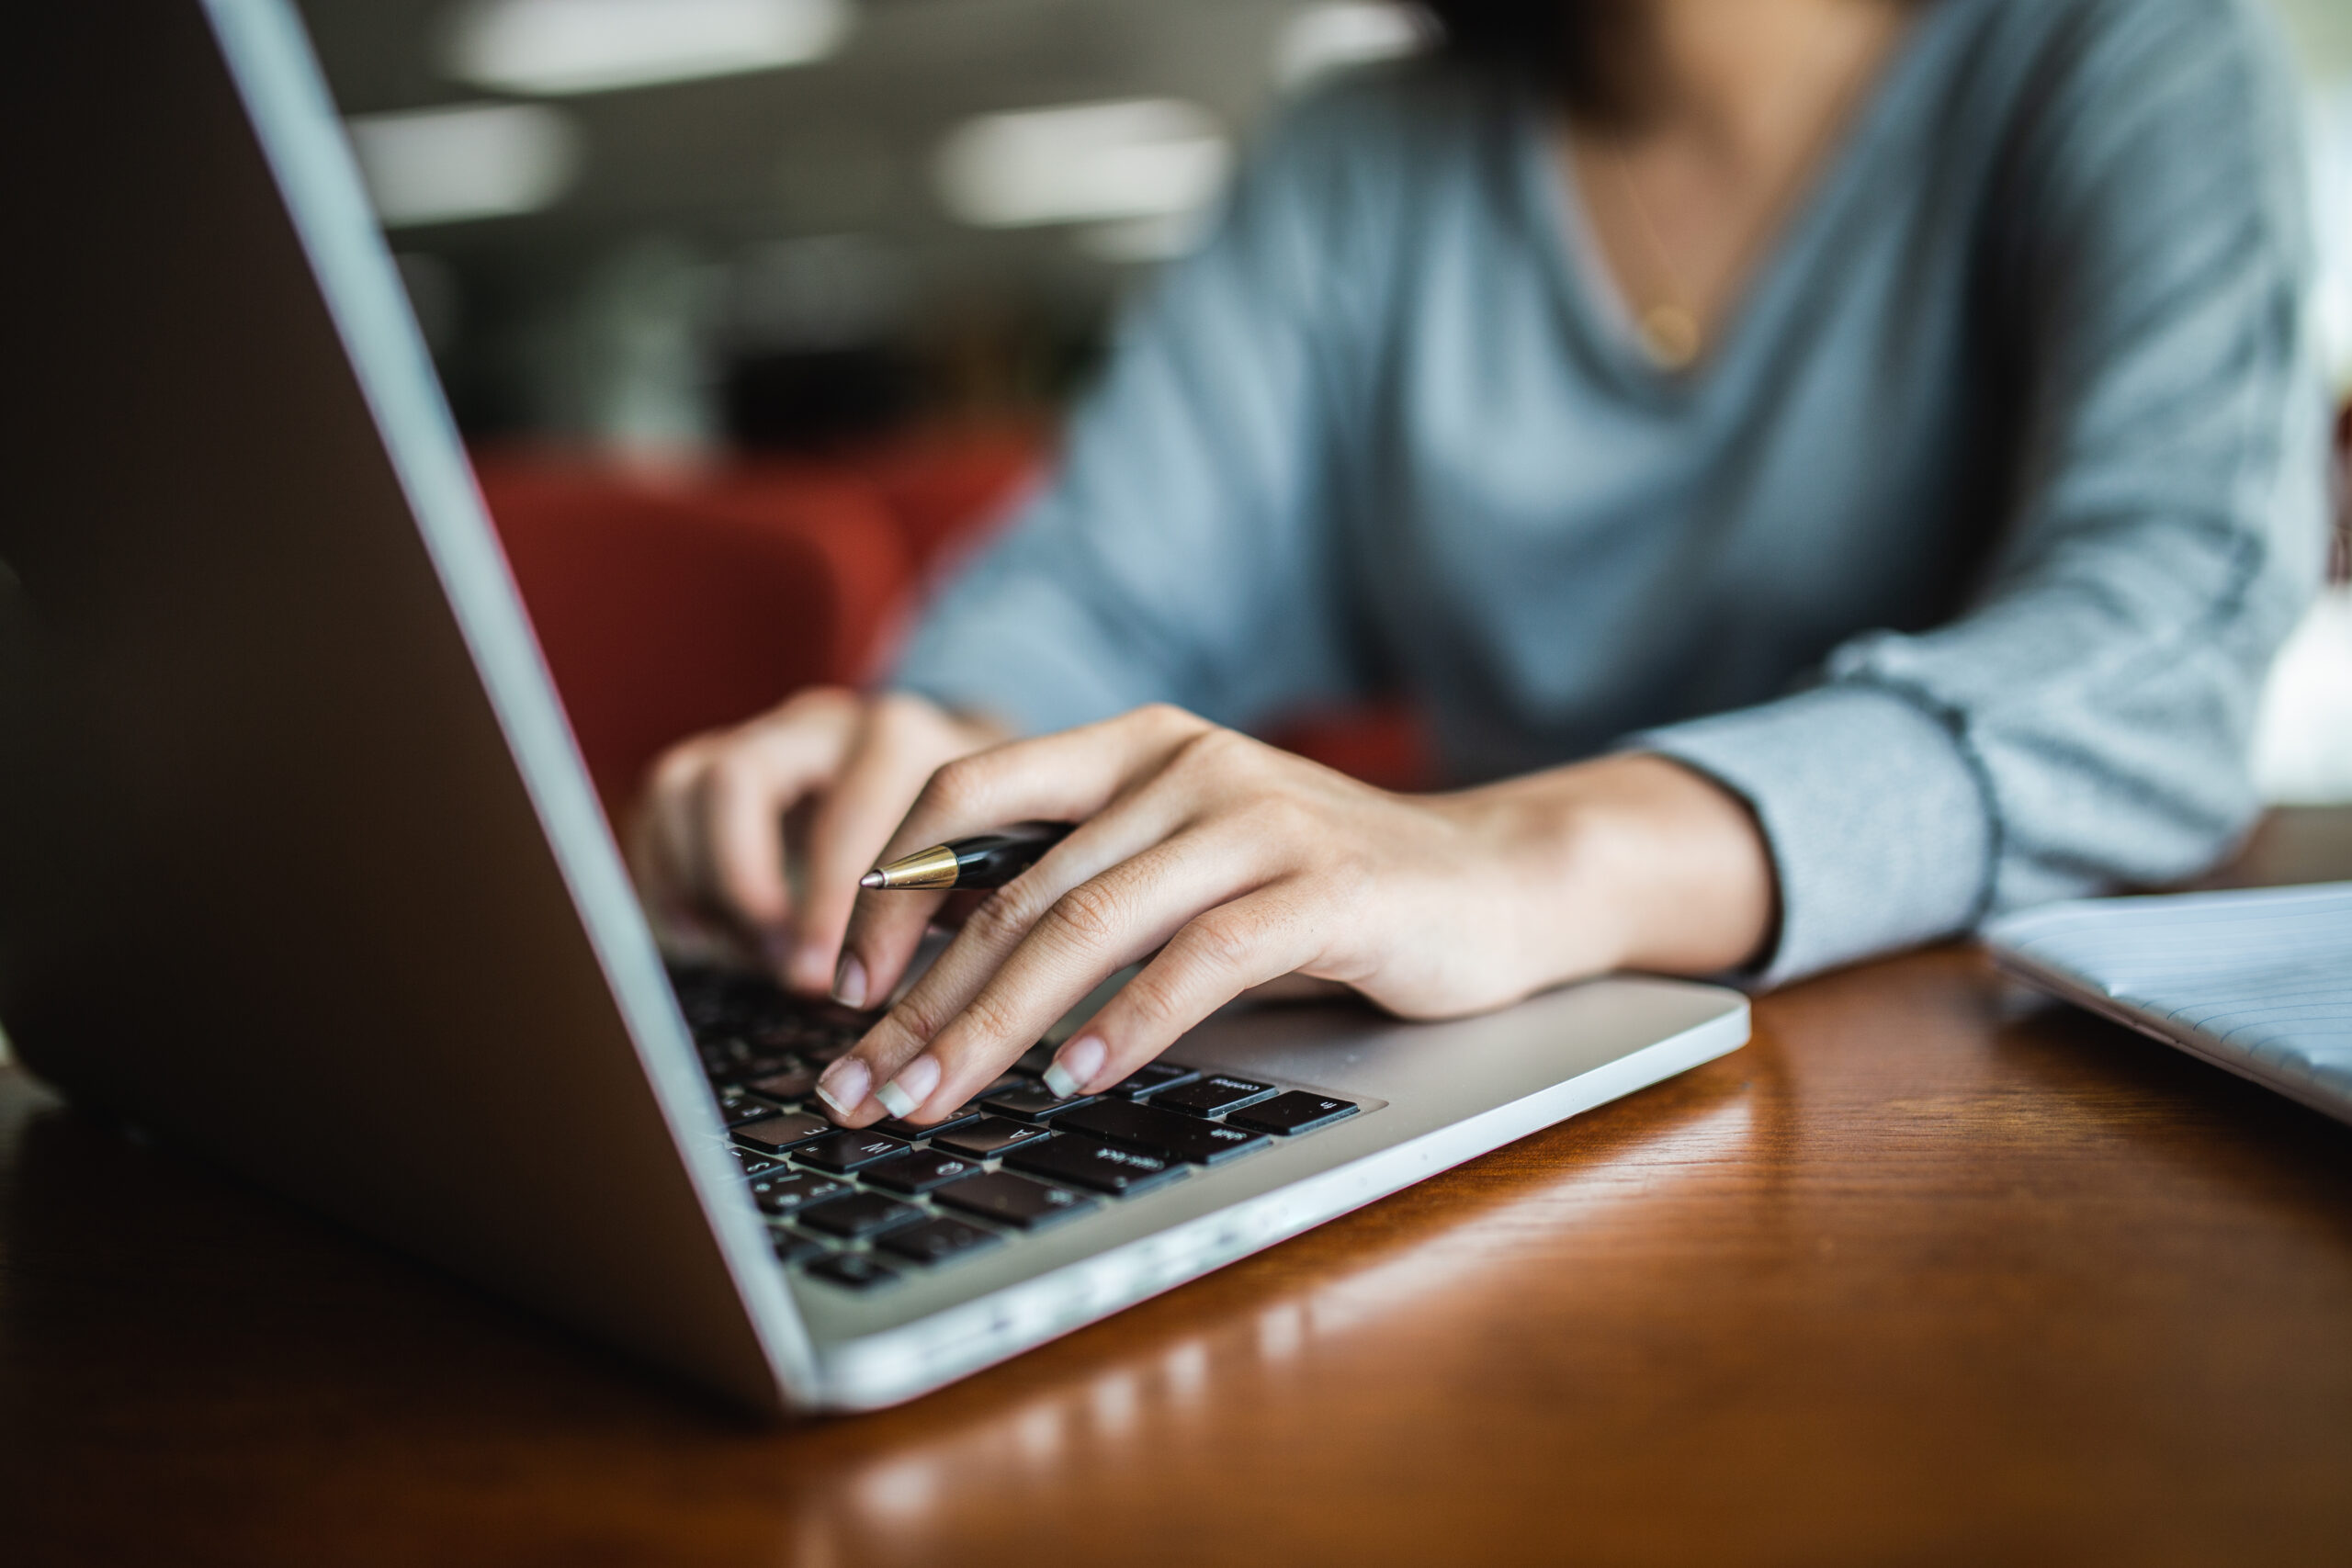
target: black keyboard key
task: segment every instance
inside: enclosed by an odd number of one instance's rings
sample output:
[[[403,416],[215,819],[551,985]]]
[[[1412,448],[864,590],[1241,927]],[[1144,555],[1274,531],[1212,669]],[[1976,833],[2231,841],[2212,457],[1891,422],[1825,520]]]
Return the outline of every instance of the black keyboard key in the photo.
[[[729,1150],[739,1163],[745,1177],[753,1178],[785,1169],[783,1162],[772,1155],[736,1145]]]
[[[1139,1100],[1160,1090],[1193,1082],[1202,1076],[1198,1069],[1165,1060],[1156,1060],[1146,1064],[1109,1090],[1110,1094],[1134,1100]]]
[[[1213,1075],[1196,1082],[1167,1089],[1153,1097],[1154,1106],[1180,1111],[1204,1118],[1216,1115],[1270,1098],[1276,1092],[1273,1086],[1222,1075]]]
[[[746,1124],[775,1116],[782,1108],[736,1087],[719,1089],[717,1098],[723,1123],[730,1128]]]
[[[848,1289],[861,1291],[881,1287],[896,1281],[899,1277],[896,1271],[864,1255],[848,1253],[825,1256],[808,1263],[804,1271],[808,1275]]]
[[[794,1070],[797,1065],[789,1057],[764,1055],[748,1057],[732,1065],[726,1071],[713,1075],[714,1083],[728,1085],[748,1085],[752,1080],[764,1078]]]
[[[779,1226],[771,1226],[770,1234],[773,1246],[778,1260],[787,1264],[801,1262],[824,1254],[829,1250],[826,1244],[819,1239]]]
[[[795,1222],[801,1227],[848,1239],[866,1236],[924,1218],[924,1211],[879,1193],[861,1191],[813,1205],[800,1212]]]
[[[698,1051],[707,1074],[717,1082],[734,1083],[784,1070],[795,1065],[790,1057],[759,1046],[731,1030],[698,1037]]]
[[[697,1039],[723,1032],[732,1033],[741,1022],[741,1010],[722,988],[690,996],[682,995],[679,999],[681,1011]]]
[[[1314,1130],[1357,1113],[1359,1107],[1351,1102],[1301,1091],[1289,1091],[1228,1116],[1230,1125],[1288,1135]]]
[[[1019,1088],[989,1096],[982,1100],[983,1109],[997,1114],[1030,1122],[1042,1123],[1068,1110],[1092,1102],[1094,1097],[1082,1095],[1066,1099],[1058,1098],[1042,1085],[1024,1085]]]
[[[764,1120],[733,1129],[732,1136],[739,1144],[770,1155],[784,1153],[824,1137],[835,1130],[831,1122],[820,1117],[795,1112],[774,1115]]]
[[[978,1158],[996,1157],[1015,1147],[1050,1135],[1047,1128],[993,1117],[987,1117],[933,1137],[933,1148],[950,1151]]]
[[[696,1000],[712,993],[723,985],[724,972],[713,966],[702,964],[677,962],[665,964],[668,980],[683,1009],[687,1008]]]
[[[795,1159],[836,1174],[849,1173],[907,1151],[910,1146],[904,1141],[869,1131],[838,1132],[796,1149]]]
[[[861,1174],[865,1181],[897,1192],[918,1194],[979,1172],[978,1161],[949,1152],[929,1150],[898,1156],[865,1168]]]
[[[889,1232],[876,1242],[876,1247],[923,1265],[932,1265],[970,1255],[1000,1244],[1002,1238],[994,1233],[956,1219],[942,1216]]]
[[[748,1043],[730,1032],[704,1037],[697,1033],[697,1052],[707,1073],[714,1078],[733,1078],[745,1063],[756,1059],[757,1055]]]
[[[1040,1080],[1035,1076],[1008,1070],[971,1097],[971,1103],[976,1105],[995,1095],[1011,1092],[1018,1089],[1036,1087]]]
[[[978,1119],[981,1113],[976,1105],[968,1105],[948,1116],[927,1125],[893,1118],[887,1118],[872,1124],[872,1131],[910,1141],[925,1139],[938,1133],[966,1125]]]
[[[748,1044],[764,1055],[790,1057],[808,1045],[822,1043],[831,1037],[815,1032],[806,1020],[785,1018],[763,1021],[746,1029],[744,1037]]]
[[[780,1168],[774,1173],[752,1179],[749,1191],[763,1213],[775,1216],[791,1215],[810,1205],[851,1192],[849,1184],[837,1179]]]
[[[1006,1167],[1122,1197],[1133,1195],[1182,1177],[1187,1167],[1171,1158],[1124,1149],[1073,1134],[1065,1134],[1013,1151],[1005,1157]]]
[[[1197,1165],[1212,1165],[1266,1147],[1269,1141],[1263,1134],[1114,1099],[1082,1107],[1062,1115],[1054,1124],[1061,1132],[1077,1131],[1125,1148]]]
[[[814,1067],[797,1065],[786,1065],[777,1071],[748,1080],[745,1087],[762,1096],[780,1101],[796,1101],[807,1099],[814,1093],[818,1071]]]
[[[1035,1229],[1097,1207],[1097,1200],[1002,1171],[974,1177],[939,1190],[934,1200],[939,1204],[1025,1229]]]

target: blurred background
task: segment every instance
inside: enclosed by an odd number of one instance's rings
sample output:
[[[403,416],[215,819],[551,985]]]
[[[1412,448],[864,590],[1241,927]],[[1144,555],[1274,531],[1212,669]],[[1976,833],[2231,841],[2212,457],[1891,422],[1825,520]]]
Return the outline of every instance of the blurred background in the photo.
[[[816,450],[928,420],[1049,421],[1085,376],[1116,299],[1193,239],[1237,153],[1278,99],[1329,70],[1418,47],[1428,32],[1417,13],[1393,5],[1261,0],[309,0],[303,6],[468,435],[481,442],[579,443],[662,459],[734,450]]]
[[[1194,241],[1234,163],[1280,102],[1330,73],[1428,46],[1433,28],[1413,6],[1363,0],[303,0],[307,18],[589,760],[609,799],[626,793],[655,748],[685,729],[743,716],[804,681],[854,679],[875,669],[928,581],[986,534],[1049,460],[1056,424],[1098,360],[1117,304]],[[2318,156],[2312,190],[2328,258],[2320,319],[2337,388],[2352,389],[2352,3],[2272,0],[2300,57]],[[2303,630],[2273,685],[2259,750],[2266,790],[2277,800],[2352,800],[2352,604],[2338,591]],[[1295,742],[1362,773],[1409,784],[1418,766],[1409,716],[1304,716]]]
[[[668,741],[756,712],[808,682],[857,680],[879,669],[928,583],[989,533],[1050,462],[1057,423],[1097,362],[1116,306],[1193,241],[1236,160],[1279,103],[1329,73],[1427,47],[1433,30],[1415,7],[1375,0],[300,0],[593,775],[616,810]],[[2338,400],[2352,393],[2352,0],[2271,0],[2298,55],[2314,150],[2312,201],[2324,259],[2317,318]],[[2257,742],[2257,773],[2272,801],[2352,802],[2352,592],[2338,584],[2296,635],[2270,682]],[[1407,787],[1427,777],[1412,714],[1301,715],[1272,738],[1374,781]]]

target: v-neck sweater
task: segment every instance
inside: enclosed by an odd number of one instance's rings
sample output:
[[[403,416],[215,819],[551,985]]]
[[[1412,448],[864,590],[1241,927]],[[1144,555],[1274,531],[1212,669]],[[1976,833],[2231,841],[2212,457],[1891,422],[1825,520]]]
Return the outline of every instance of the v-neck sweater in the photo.
[[[1671,757],[1723,784],[1753,809],[1772,853],[1781,914],[1758,984],[1969,929],[1990,913],[2121,884],[2159,884],[2201,869],[2251,820],[2248,739],[2263,673],[2317,581],[2324,550],[2323,400],[2303,326],[2308,249],[2293,89],[2273,37],[2247,0],[1929,0],[1909,25],[1762,257],[1702,363],[1678,375],[1649,363],[1590,273],[1548,105],[1498,77],[1441,59],[1352,78],[1291,110],[1237,184],[1210,238],[1124,320],[1103,379],[1077,412],[1056,479],[924,615],[895,676],[903,686],[1043,732],[1163,700],[1245,728],[1315,705],[1400,694],[1427,713],[1448,777],[1467,784],[1627,748]]]

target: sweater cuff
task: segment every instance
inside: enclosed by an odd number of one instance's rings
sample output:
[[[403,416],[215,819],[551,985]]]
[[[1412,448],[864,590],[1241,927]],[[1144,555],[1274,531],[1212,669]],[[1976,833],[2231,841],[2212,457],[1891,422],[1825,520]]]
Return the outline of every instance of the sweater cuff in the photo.
[[[1978,766],[1952,725],[1891,691],[1863,684],[1826,686],[1772,704],[1644,732],[1625,744],[1690,766],[1742,798],[1755,814],[1766,837],[1778,881],[1781,919],[1774,949],[1743,981],[1762,989],[1827,967],[1963,931],[1981,918],[1999,836]]]

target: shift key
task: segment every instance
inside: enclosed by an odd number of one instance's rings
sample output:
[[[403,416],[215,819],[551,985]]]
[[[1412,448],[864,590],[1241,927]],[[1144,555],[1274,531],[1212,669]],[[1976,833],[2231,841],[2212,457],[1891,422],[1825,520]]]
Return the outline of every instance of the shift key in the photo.
[[[1064,1112],[1054,1124],[1061,1130],[1080,1132],[1122,1147],[1205,1167],[1266,1147],[1270,1140],[1262,1134],[1132,1102],[1111,1100]]]
[[[1114,1196],[1129,1196],[1178,1178],[1185,1172],[1185,1165],[1170,1158],[1120,1148],[1073,1134],[1063,1134],[1010,1151],[1003,1159],[1005,1168],[1063,1181]]]

